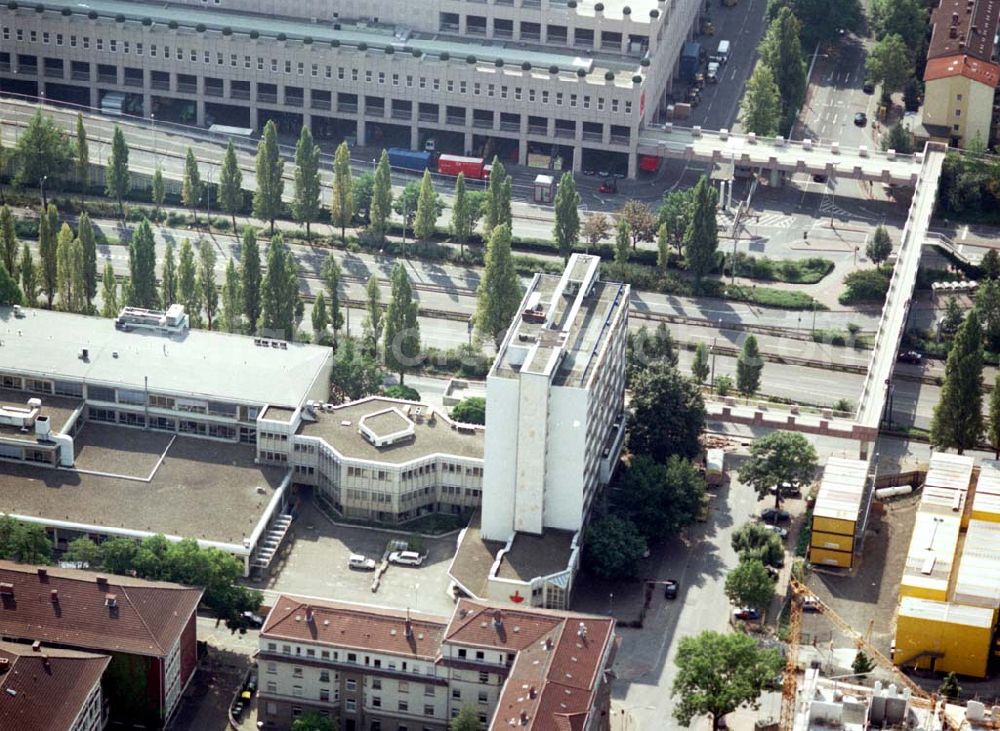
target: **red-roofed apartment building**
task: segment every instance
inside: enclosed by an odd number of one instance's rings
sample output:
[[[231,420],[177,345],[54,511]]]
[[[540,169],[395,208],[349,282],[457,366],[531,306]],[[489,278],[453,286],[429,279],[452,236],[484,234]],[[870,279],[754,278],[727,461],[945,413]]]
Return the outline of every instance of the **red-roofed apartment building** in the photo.
[[[498,731],[512,725],[530,731],[605,731],[609,726],[610,685],[608,676],[617,646],[612,619],[539,609],[502,606],[461,599],[450,619],[283,595],[275,603],[260,634],[258,715],[265,728],[288,729],[295,718],[310,711],[338,718],[340,731],[446,731],[449,721],[465,706],[475,707],[484,726]]]
[[[27,566],[0,560],[0,636],[2,640],[106,654],[112,657],[103,676],[104,693],[108,700],[111,719],[157,727],[168,721],[197,666],[196,611],[203,591],[175,584],[81,571]]]
[[[925,96],[922,121],[925,132],[931,139],[944,141],[956,146],[967,146],[977,138],[985,145],[989,143],[995,89],[1000,78],[1000,67],[997,63],[995,42],[1000,16],[1000,0],[940,0],[932,12],[932,32],[928,50],[928,60],[924,74]]]
[[[30,729],[34,731],[101,731],[107,720],[102,694],[101,679],[111,660],[108,656],[70,650],[51,648],[37,643],[31,646],[12,642],[0,642],[0,729]]]

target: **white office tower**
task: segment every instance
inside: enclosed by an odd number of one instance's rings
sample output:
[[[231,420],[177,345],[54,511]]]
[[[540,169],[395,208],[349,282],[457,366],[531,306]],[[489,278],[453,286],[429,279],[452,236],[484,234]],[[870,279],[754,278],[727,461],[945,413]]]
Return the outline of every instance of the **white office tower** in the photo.
[[[620,452],[624,436],[625,357],[629,293],[629,285],[599,281],[600,258],[596,256],[574,254],[561,276],[536,274],[505,337],[487,380],[487,414],[481,537],[488,540],[508,541],[515,532],[539,535],[546,529],[577,531],[584,525],[597,489],[609,479]]]

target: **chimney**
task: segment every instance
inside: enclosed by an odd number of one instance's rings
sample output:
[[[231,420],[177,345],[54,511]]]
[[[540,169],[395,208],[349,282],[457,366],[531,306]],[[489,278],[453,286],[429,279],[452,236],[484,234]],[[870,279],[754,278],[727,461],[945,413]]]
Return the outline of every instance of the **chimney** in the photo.
[[[404,628],[405,637],[408,639],[413,639],[413,630],[411,620],[407,617],[405,621]]]
[[[536,687],[533,684],[529,689],[529,698],[533,699],[536,697],[537,693]]]
[[[306,614],[306,622],[312,624],[315,620],[312,608],[311,607],[307,607]]]
[[[107,585],[108,581],[107,577],[102,575],[96,576],[96,582],[99,587],[103,587]]]
[[[117,609],[117,595],[112,593],[108,593],[105,597],[105,606],[111,609]]]
[[[52,603],[56,604],[59,602],[58,591],[57,589],[52,589],[50,593],[50,598]]]
[[[37,574],[40,580],[45,581],[47,578],[47,569],[40,566],[37,570]]]
[[[546,639],[545,637],[544,645],[546,650],[551,650],[553,646],[553,642],[551,638],[547,637]]]
[[[39,640],[35,640],[32,644],[32,651],[35,652],[40,652],[41,650],[41,643]]]
[[[952,14],[951,25],[954,27],[958,25],[959,21],[959,15],[958,13],[954,13]]]
[[[949,37],[953,39],[958,37],[958,30],[956,27],[952,26],[949,30]]]
[[[578,630],[577,632],[578,636],[582,639],[586,639],[587,634],[587,630],[586,625],[581,621],[578,626]]]
[[[528,722],[528,715],[526,711],[522,710],[520,714],[520,723],[522,726],[526,726]]]
[[[0,658],[0,675],[5,674],[10,668],[10,664],[8,658]]]
[[[495,629],[499,631],[503,629],[503,614],[501,609],[497,609],[494,614],[493,622]]]

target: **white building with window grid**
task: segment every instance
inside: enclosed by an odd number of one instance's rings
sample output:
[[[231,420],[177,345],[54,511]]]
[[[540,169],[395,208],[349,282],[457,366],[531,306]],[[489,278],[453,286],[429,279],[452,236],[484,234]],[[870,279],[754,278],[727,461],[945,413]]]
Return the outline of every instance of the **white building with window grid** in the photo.
[[[419,148],[432,136],[440,152],[487,154],[495,152],[505,160],[542,165],[551,154],[576,171],[610,156],[629,176],[636,174],[638,134],[664,108],[681,51],[702,8],[702,0],[427,0],[416,14],[411,5],[385,0],[278,2],[274,0],[189,0],[167,3],[114,0],[48,0],[42,3],[4,3],[0,8],[0,91],[97,108],[115,94],[114,112],[207,126],[214,123],[258,129],[270,118],[291,135],[305,124],[319,139],[355,139],[365,144]]]

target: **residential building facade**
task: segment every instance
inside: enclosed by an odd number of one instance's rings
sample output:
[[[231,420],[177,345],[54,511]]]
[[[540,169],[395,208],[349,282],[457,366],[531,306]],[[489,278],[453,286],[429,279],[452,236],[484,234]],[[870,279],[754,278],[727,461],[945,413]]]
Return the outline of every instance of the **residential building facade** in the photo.
[[[504,159],[529,164],[533,153],[579,172],[591,153],[613,153],[629,176],[636,174],[638,134],[665,104],[682,47],[703,7],[700,0],[494,0],[433,0],[415,14],[409,6],[383,0],[355,0],[333,4],[314,1],[292,4],[251,0],[221,0],[210,5],[199,0],[166,4],[93,0],[82,6],[69,0],[53,0],[38,7],[10,4],[1,9],[0,90],[123,113],[207,126],[213,122],[258,129],[270,118],[289,134],[309,125],[315,136],[419,149],[429,136],[436,139],[439,150],[458,154],[496,152]]]
[[[606,672],[615,658],[614,620],[531,610],[501,610],[484,603],[461,600],[450,619],[283,595],[275,603],[260,634],[258,714],[264,728],[288,729],[295,718],[310,712],[335,717],[344,731],[443,731],[463,707],[472,706],[487,729],[507,727],[510,713],[519,719],[519,725],[539,731],[554,728],[556,715],[575,716],[573,728],[597,731],[607,728],[609,696]]]
[[[175,584],[47,567],[33,567],[0,560],[0,640],[112,655],[107,672],[118,681],[105,683],[112,720],[161,727],[172,717],[184,689],[196,670],[197,656],[196,612],[203,591]],[[79,718],[80,728],[93,728],[93,698],[89,699]],[[133,677],[134,683],[121,682],[122,677]]]

